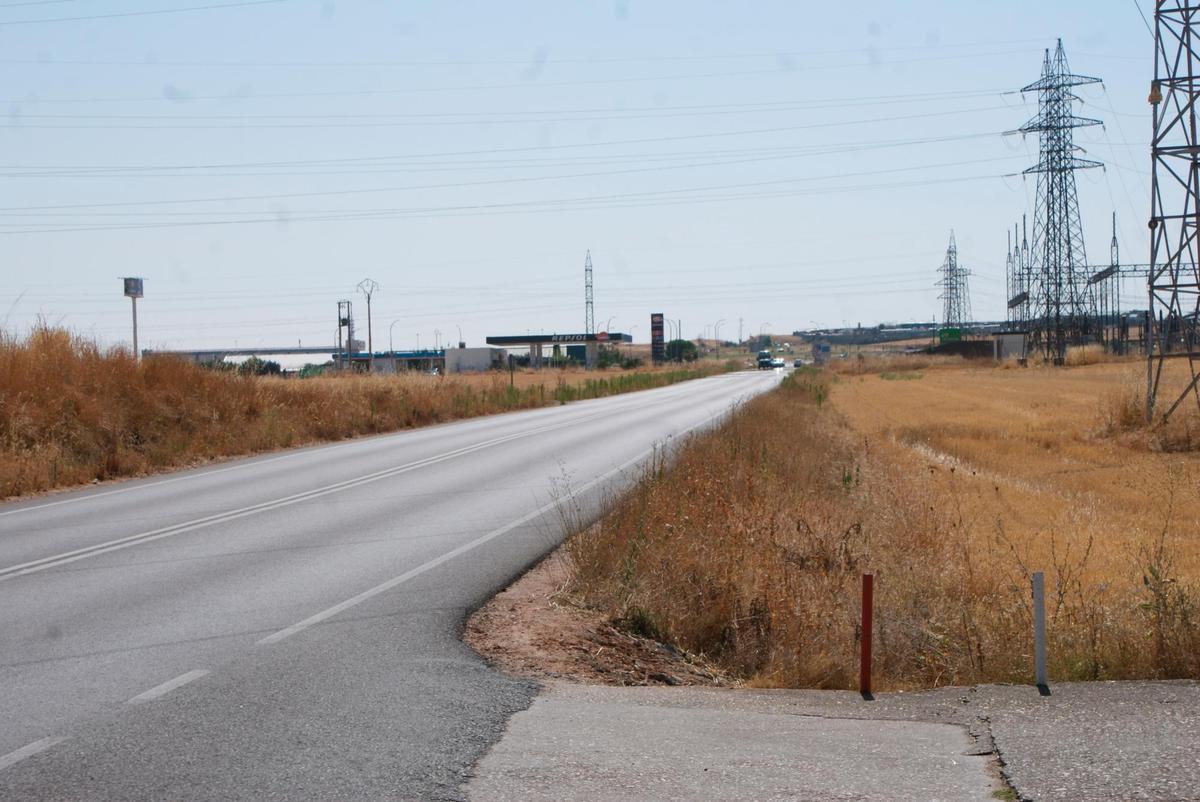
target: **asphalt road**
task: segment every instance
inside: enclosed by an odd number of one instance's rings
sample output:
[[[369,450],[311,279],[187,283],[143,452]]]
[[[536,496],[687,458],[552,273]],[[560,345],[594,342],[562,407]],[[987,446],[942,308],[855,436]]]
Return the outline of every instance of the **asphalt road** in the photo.
[[[274,454],[201,469],[0,506],[0,799],[457,799],[470,767],[500,735],[509,716],[531,704],[535,688],[492,671],[458,639],[464,616],[560,540],[564,520],[593,516],[605,493],[632,479],[649,449],[719,416],[737,400],[775,386],[778,373],[729,374],[639,393]]]

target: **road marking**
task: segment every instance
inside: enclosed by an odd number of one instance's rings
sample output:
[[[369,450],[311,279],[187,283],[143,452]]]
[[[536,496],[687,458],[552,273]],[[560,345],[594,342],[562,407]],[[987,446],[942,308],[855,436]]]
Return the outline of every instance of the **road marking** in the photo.
[[[0,569],[0,582],[21,576],[57,567],[84,559],[146,543],[287,506],[389,478],[515,440],[541,435],[559,429],[575,426],[584,421],[615,415],[623,411],[619,409],[606,411],[581,418],[576,418],[531,430],[502,436],[426,458],[300,493],[158,529],[129,536],[64,553]]]
[[[345,442],[309,448],[292,453],[265,459],[259,459],[238,464],[156,481],[137,484],[82,496],[78,496],[35,505],[0,511],[0,517],[19,514],[48,508],[106,497],[214,475],[307,455],[354,445],[356,441]]]
[[[209,674],[209,670],[198,669],[190,671],[135,696],[128,700],[127,704],[139,704],[157,699],[174,690]]]
[[[330,444],[315,444],[290,453],[268,458],[247,457],[245,461],[229,466],[210,469],[155,481],[145,482],[94,493],[0,511],[0,517],[14,515],[137,491],[267,464],[353,446],[369,441],[428,432],[436,427],[429,426],[380,434],[375,437]],[[480,423],[482,416],[447,422],[441,426]],[[553,412],[557,407],[543,407],[517,411],[531,414]],[[737,374],[719,374],[711,379],[733,377]],[[677,387],[679,385],[668,385],[660,390]],[[585,402],[577,402],[582,406]]]
[[[67,740],[65,737],[46,737],[31,743],[21,748],[0,757],[0,770],[3,770],[23,760],[39,753]]]
[[[576,495],[587,491],[599,484],[654,455],[660,448],[653,447],[578,487],[569,490],[566,497],[543,505],[521,517],[406,572],[401,574],[258,641],[258,645],[269,645],[287,638],[427,572],[458,556],[462,555],[535,519],[571,500]],[[680,438],[694,430],[707,425],[720,416],[718,415],[673,434],[672,438]]]

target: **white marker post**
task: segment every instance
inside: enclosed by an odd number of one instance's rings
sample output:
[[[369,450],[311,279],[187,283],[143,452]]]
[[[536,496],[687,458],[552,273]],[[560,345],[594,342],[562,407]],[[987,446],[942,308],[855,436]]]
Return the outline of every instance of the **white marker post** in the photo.
[[[1040,690],[1048,687],[1046,668],[1045,614],[1044,597],[1044,577],[1042,572],[1035,572],[1032,576],[1032,591],[1034,634],[1034,651],[1036,683]]]

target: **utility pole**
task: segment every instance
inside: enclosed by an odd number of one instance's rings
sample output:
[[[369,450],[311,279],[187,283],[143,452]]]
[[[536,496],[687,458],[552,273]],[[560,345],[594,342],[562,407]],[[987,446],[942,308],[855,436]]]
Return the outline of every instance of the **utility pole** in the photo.
[[[137,277],[123,277],[124,295],[130,298],[132,303],[132,345],[135,362],[140,362],[141,358],[138,342],[137,299],[143,296],[143,278]]]
[[[739,346],[743,341],[743,331],[744,319],[739,316],[738,323],[738,340]]]
[[[593,279],[593,267],[589,249],[586,254],[585,265],[585,333],[590,335],[595,333],[594,316]]]
[[[368,361],[370,373],[374,373],[374,355],[372,331],[371,300],[374,293],[379,290],[379,284],[372,279],[366,278],[357,285],[357,289],[366,297],[367,304],[368,324],[368,348],[369,356]]]
[[[338,302],[339,340],[340,341],[342,328],[346,328],[347,338],[345,346],[346,352],[346,362],[344,366],[345,369],[353,369],[353,363],[352,359],[354,350],[353,339],[353,328],[352,305],[351,300],[342,300]]]

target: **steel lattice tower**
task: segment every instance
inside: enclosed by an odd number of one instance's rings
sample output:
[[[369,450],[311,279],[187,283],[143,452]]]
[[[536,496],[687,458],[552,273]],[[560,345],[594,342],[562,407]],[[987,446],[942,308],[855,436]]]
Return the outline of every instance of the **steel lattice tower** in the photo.
[[[593,288],[593,267],[589,249],[586,256],[584,269],[585,275],[585,334],[595,334],[594,315]]]
[[[1029,247],[1025,225],[1025,218],[1023,214],[1021,224],[1014,224],[1013,229],[1009,234],[1009,251],[1006,260],[1006,269],[1008,297],[1007,312],[1009,325],[1017,330],[1025,331],[1028,327],[1030,299],[1029,288],[1030,281],[1029,270]]]
[[[1079,158],[1081,149],[1072,142],[1074,128],[1101,124],[1099,120],[1074,116],[1073,107],[1078,98],[1073,91],[1073,87],[1100,82],[1099,78],[1072,74],[1069,70],[1061,39],[1053,54],[1046,50],[1040,79],[1024,87],[1021,92],[1038,92],[1039,114],[1019,130],[1023,133],[1039,133],[1040,162],[1024,171],[1038,175],[1030,283],[1027,287],[1031,306],[1028,324],[1030,335],[1029,352],[1042,352],[1044,359],[1063,364],[1068,344],[1085,342],[1095,315],[1093,294],[1089,287],[1085,253],[1074,174],[1075,170],[1100,166],[1100,162]]]
[[[1153,107],[1151,241],[1149,292],[1151,336],[1148,347],[1146,420],[1152,421],[1161,383],[1164,362],[1171,354],[1187,360],[1189,381],[1178,395],[1174,390],[1162,400],[1170,403],[1163,416],[1164,421],[1192,394],[1200,408],[1200,391],[1197,387],[1200,358],[1197,324],[1200,313],[1200,269],[1197,264],[1197,238],[1200,233],[1200,143],[1196,106],[1200,91],[1200,51],[1197,46],[1200,35],[1200,4],[1179,1],[1168,4],[1158,0],[1155,13],[1155,74],[1149,100]]]
[[[942,291],[938,298],[943,299],[943,327],[964,329],[971,321],[971,311],[967,279],[969,272],[958,263],[956,241],[952,230],[944,261],[938,271],[943,275],[938,284]]]
[[[1013,231],[1006,231],[1007,243],[1007,247],[1005,263],[1006,288],[1007,298],[1011,299],[1017,294],[1014,288],[1015,284],[1014,280],[1016,275],[1013,247]],[[1011,304],[1008,311],[1008,319],[1011,322],[1013,316]]]

